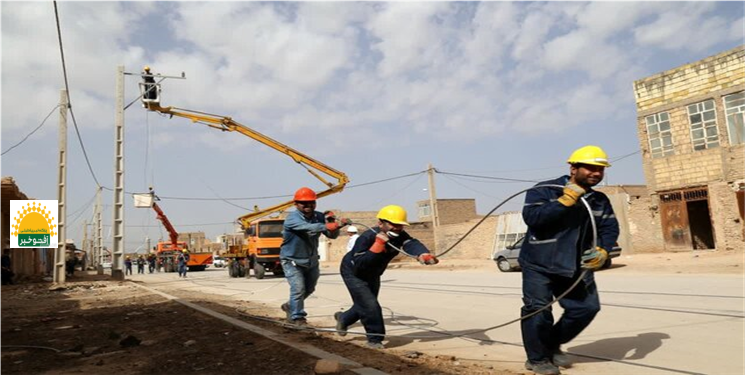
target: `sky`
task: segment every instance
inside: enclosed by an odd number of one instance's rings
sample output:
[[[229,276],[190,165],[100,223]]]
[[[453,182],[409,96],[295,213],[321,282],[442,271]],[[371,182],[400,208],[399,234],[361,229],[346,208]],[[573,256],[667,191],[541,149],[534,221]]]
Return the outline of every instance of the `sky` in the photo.
[[[603,147],[612,161],[604,184],[645,185],[636,121],[633,81],[743,45],[744,5],[740,2],[89,2],[57,2],[70,98],[78,130],[68,115],[67,238],[81,242],[83,223],[92,218],[96,179],[103,187],[104,245],[110,243],[114,182],[114,112],[117,66],[137,75],[146,64],[163,76],[186,76],[162,81],[161,104],[226,116],[347,174],[351,180],[344,192],[318,200],[318,210],[375,211],[391,203],[406,207],[411,221],[417,221],[416,201],[429,199],[426,170],[429,163],[441,173],[435,175],[437,198],[474,198],[482,215],[516,192],[568,172],[566,159],[573,150],[590,143]],[[143,251],[145,238],[168,238],[152,210],[135,208],[130,193],[145,192],[150,185],[162,199],[159,204],[179,232],[204,231],[209,238],[236,231],[232,222],[255,206],[266,207],[285,201],[302,185],[320,192],[325,186],[287,156],[242,135],[223,132],[179,118],[167,118],[134,104],[125,111],[125,249]],[[58,103],[65,84],[53,2],[0,2],[2,41],[2,124],[0,138],[2,176],[12,176],[22,191],[36,199],[57,199]],[[125,103],[137,100],[139,76],[125,75]],[[507,203],[503,210],[520,209],[522,196]],[[93,173],[89,170],[78,132]],[[373,184],[366,183],[413,175]],[[25,141],[11,149],[39,126]]]

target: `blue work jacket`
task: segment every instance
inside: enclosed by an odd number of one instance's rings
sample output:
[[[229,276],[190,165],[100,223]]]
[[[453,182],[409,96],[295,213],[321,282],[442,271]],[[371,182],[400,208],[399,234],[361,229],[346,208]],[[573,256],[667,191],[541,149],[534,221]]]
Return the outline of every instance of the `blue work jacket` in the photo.
[[[371,229],[373,230],[368,230],[360,235],[351,251],[347,252],[342,261],[342,271],[346,266],[350,266],[355,276],[362,279],[378,278],[383,274],[391,260],[400,253],[387,244],[384,252],[376,253],[369,251],[375,241],[377,233],[381,230],[378,226]],[[407,232],[402,231],[399,236],[389,240],[389,244],[394,246],[416,257],[429,251],[421,242],[416,239],[411,237]]]
[[[572,207],[563,206],[557,199],[563,195],[563,189],[552,187],[546,187],[528,190],[522,215],[528,227],[526,238],[522,245],[518,261],[521,267],[547,273],[573,278],[579,271],[582,252],[592,247],[592,228],[587,208],[580,200]],[[617,241],[619,234],[619,226],[609,199],[605,194],[590,189],[584,196],[590,206],[597,228],[597,245],[609,251]],[[549,184],[564,186],[569,180],[569,176],[564,176],[557,179],[539,183],[535,186]],[[588,272],[588,281],[592,281],[592,272]]]
[[[294,261],[296,265],[303,267],[314,267],[318,266],[319,257],[318,254],[318,245],[321,232],[327,237],[332,239],[337,238],[339,234],[339,230],[331,231],[327,231],[323,213],[315,211],[311,217],[307,218],[299,211],[292,211],[284,221],[283,228],[283,241],[281,245],[280,256],[280,260],[289,260]]]

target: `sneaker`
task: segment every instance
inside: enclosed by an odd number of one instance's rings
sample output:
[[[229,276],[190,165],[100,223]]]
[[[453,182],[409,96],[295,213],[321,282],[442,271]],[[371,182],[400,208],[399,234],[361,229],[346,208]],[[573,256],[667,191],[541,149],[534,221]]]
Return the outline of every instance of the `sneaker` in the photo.
[[[347,334],[347,327],[343,325],[343,324],[341,320],[342,311],[338,311],[334,313],[334,318],[336,321],[336,330],[338,335],[341,336],[346,336]]]
[[[288,303],[283,303],[281,306],[281,310],[286,313],[286,318],[288,321],[292,321],[291,317],[291,313],[290,308]]]
[[[372,342],[368,341],[366,344],[367,347],[373,349],[383,349],[385,348],[383,344],[380,342]]]
[[[567,354],[566,354],[559,349],[557,349],[554,353],[552,357],[552,363],[556,366],[567,368],[570,368],[572,365],[572,361]]]
[[[537,374],[544,375],[560,375],[560,369],[549,361],[547,360],[542,361],[538,362],[531,362],[529,359],[525,364],[525,368],[532,371]]]

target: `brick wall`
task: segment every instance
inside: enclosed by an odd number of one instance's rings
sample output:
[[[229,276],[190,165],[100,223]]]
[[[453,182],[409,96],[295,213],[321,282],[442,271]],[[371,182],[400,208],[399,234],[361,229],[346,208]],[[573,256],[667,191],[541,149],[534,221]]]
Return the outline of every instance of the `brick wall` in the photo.
[[[628,236],[631,246],[629,251],[624,250],[623,255],[639,253],[654,253],[663,252],[665,248],[661,227],[661,219],[657,207],[653,205],[652,198],[648,195],[641,195],[643,196],[632,197],[629,203],[627,215],[628,227]]]
[[[437,201],[439,220],[440,225],[443,225],[463,222],[477,217],[475,199],[438,199]],[[428,206],[429,204],[429,200],[417,202],[417,207]],[[430,215],[428,215],[417,218],[421,221],[432,221]]]
[[[743,71],[743,62],[745,58],[745,48],[741,46],[734,49],[720,53],[711,57],[654,75],[634,82],[634,89],[637,105],[637,110],[641,112],[666,105],[679,102],[699,96],[745,84],[745,71]]]
[[[497,218],[494,216],[490,216],[482,223],[467,237],[445,256],[448,259],[490,259],[494,245],[496,230]],[[459,239],[478,222],[482,218],[476,218],[469,221],[455,224],[443,225],[440,228],[440,246],[437,250],[438,253],[445,251]]]
[[[733,204],[736,200],[736,196],[735,189],[729,184],[725,182],[716,182],[708,185],[709,195],[709,207],[711,215],[716,224],[713,229],[715,240],[717,250],[738,250],[742,251],[745,247],[745,238],[743,238],[743,224],[739,216],[738,208],[737,204]]]
[[[726,181],[733,181],[740,180],[745,178],[745,145],[740,144],[740,145],[731,146],[724,152],[723,156],[725,168],[724,172]]]

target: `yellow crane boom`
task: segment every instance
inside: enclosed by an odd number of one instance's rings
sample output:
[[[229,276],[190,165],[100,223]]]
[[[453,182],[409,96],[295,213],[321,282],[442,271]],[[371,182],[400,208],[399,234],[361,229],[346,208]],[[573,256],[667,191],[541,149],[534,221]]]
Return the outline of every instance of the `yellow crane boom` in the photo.
[[[200,123],[219,130],[240,133],[291,157],[294,161],[302,166],[310,173],[324,183],[329,188],[317,193],[318,199],[341,191],[349,181],[347,175],[263,134],[234,121],[231,117],[223,116],[180,108],[170,106],[161,108],[159,101],[160,86],[149,80],[144,75],[145,81],[141,86],[145,88],[142,98],[143,105],[149,110],[172,116],[182,117],[190,120],[195,123]],[[275,212],[285,210],[295,203],[291,200],[286,202],[252,212],[242,216],[237,219],[246,230],[252,221]],[[329,182],[320,173],[336,179],[336,183]],[[158,95],[150,95],[156,91]]]

